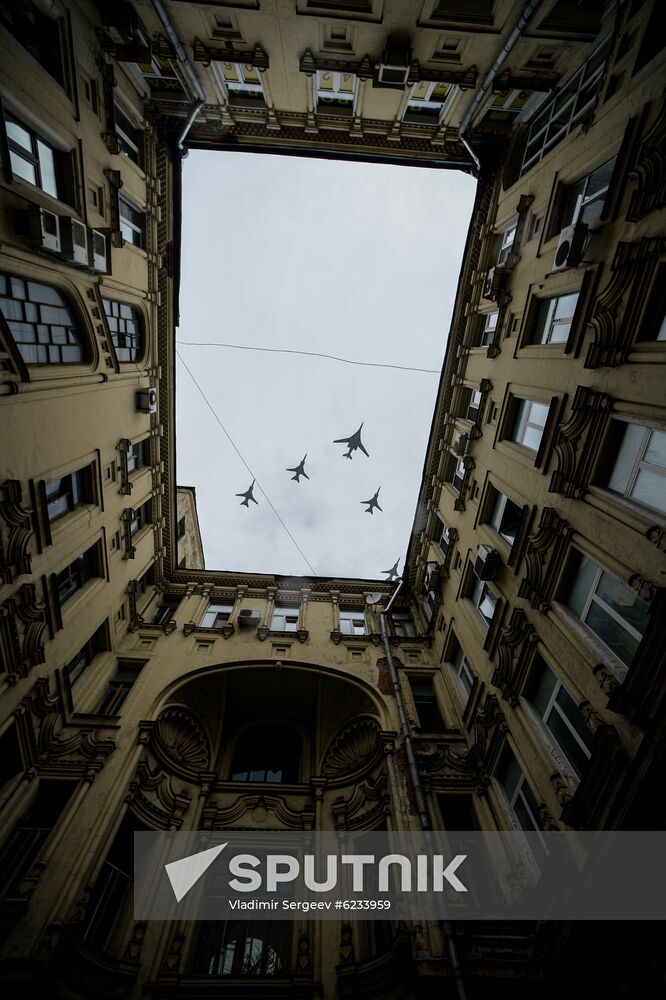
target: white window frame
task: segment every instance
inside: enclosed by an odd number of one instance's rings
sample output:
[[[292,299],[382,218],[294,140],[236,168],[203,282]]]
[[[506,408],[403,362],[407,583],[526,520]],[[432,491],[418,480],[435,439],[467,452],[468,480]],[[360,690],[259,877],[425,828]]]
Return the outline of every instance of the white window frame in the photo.
[[[522,519],[522,511],[519,505],[496,487],[490,486],[495,496],[495,500],[487,522],[504,541],[512,548],[516,538],[512,539],[501,531],[502,522],[506,509],[508,503],[512,503],[520,512]]]
[[[271,631],[288,632],[297,632],[300,624],[300,604],[289,604],[286,602],[277,602],[273,609],[270,628]]]
[[[147,214],[145,209],[141,208],[124,196],[119,194],[118,199],[119,225],[121,234],[126,242],[141,249],[145,249],[147,238]],[[125,216],[122,211],[123,206],[127,206],[131,211],[139,214],[143,217],[143,221],[140,225]],[[130,232],[139,236],[138,243],[134,237],[128,239],[123,231],[123,225]]]
[[[233,91],[251,94],[260,94],[266,104],[266,96],[263,84],[262,71],[248,63],[241,63],[230,60],[222,60],[235,68],[239,81],[229,81],[225,79],[222,69],[216,61],[212,63],[217,80],[221,87],[228,103],[232,106]],[[244,67],[248,67],[257,73],[259,79],[258,82],[244,80]]]
[[[598,211],[584,220],[586,222],[594,222],[600,216],[609,189],[617,157],[615,156],[605,162],[578,181],[571,184],[564,185],[564,202],[559,222],[560,229],[563,229],[580,221],[588,206],[598,204]],[[596,175],[610,164],[611,168],[608,178],[608,183],[594,191],[592,195],[587,194],[590,184]],[[576,196],[572,208],[570,203],[572,196]]]
[[[359,86],[359,81],[356,74],[324,69],[316,71],[315,84],[316,114],[336,114],[342,110],[334,105],[327,108],[324,102],[320,108],[320,99],[331,99],[342,102],[350,108],[350,117],[354,115]],[[341,76],[353,76],[353,87],[351,93],[340,89],[340,80]],[[332,89],[325,89],[321,87],[321,73],[331,73],[333,85]]]
[[[521,825],[524,832],[537,834],[545,849],[545,843],[542,837],[542,823],[534,811],[523,789],[527,786],[530,796],[536,801],[536,797],[521,767],[512,750],[508,748],[520,773],[520,777],[513,792],[510,794],[503,782],[497,775],[497,771],[502,769],[498,767],[493,775],[502,789],[508,803],[516,819],[520,823],[519,817],[515,807],[519,799],[523,807],[533,823],[533,827],[527,830]]]
[[[203,615],[199,624],[199,628],[223,628],[229,621],[234,607],[233,603],[227,602],[222,603],[210,602],[207,607]],[[218,620],[218,618],[225,615],[225,620]]]
[[[497,259],[497,264],[501,265],[505,264],[510,254],[514,252],[514,248],[516,244],[516,239],[518,224],[518,219],[515,219],[504,228],[500,234],[499,247]]]
[[[620,580],[589,556],[584,553],[580,553],[583,560],[587,559],[595,565],[596,569],[580,614],[577,615],[582,623],[611,654],[624,663],[621,657],[605,643],[603,639],[586,620],[592,605],[600,607],[604,614],[611,618],[633,638],[639,643],[644,636],[604,601],[596,592],[604,575],[619,583],[629,591],[634,597],[636,596],[624,581]],[[578,614],[574,609],[570,608],[573,614]],[[580,566],[575,577],[577,578],[580,572]],[[626,667],[631,665],[625,663]]]
[[[548,418],[549,404],[523,397],[513,397],[517,405],[509,436],[509,440],[535,454],[539,451]],[[546,412],[543,424],[530,420],[534,406],[541,406],[545,408]],[[539,432],[539,440],[535,449],[524,442],[527,432],[530,428]]]
[[[470,590],[469,598],[474,606],[476,614],[483,624],[486,629],[490,628],[496,612],[499,598],[493,593],[489,586],[487,581],[482,580],[472,571],[471,575],[473,581]],[[492,606],[492,613],[489,619],[481,609],[487,599]]]
[[[339,629],[342,634],[347,636],[356,635],[367,635],[368,631],[367,622],[364,610],[360,608],[351,608],[347,609],[339,608]]]
[[[464,705],[467,705],[476,681],[476,675],[471,667],[467,658],[459,642],[456,637],[456,647],[455,652],[451,660],[451,667],[457,683],[458,687],[461,692]]]
[[[457,458],[452,468],[451,474],[450,485],[452,486],[456,493],[460,493],[464,479],[465,471],[465,466],[463,458]]]
[[[446,111],[452,102],[453,96],[457,88],[453,85],[449,83],[449,88],[443,100],[431,100],[431,96],[434,90],[440,85],[442,81],[431,81],[428,86],[426,99],[414,98],[413,96],[415,89],[421,85],[420,81],[411,85],[403,113],[403,122],[410,109],[417,108],[426,108],[434,111],[438,111],[438,123],[441,123],[443,117]],[[418,124],[418,122],[407,121],[406,124]],[[423,121],[423,124],[432,124],[432,122]]]
[[[589,746],[583,741],[573,725],[561,704],[557,700],[557,696],[562,689],[572,701],[574,701],[569,691],[556,674],[545,662],[541,659],[541,671],[549,671],[555,679],[555,684],[552,692],[544,709],[540,710],[533,706],[545,725],[551,738],[569,763],[576,774],[578,770],[576,765],[560,742],[549,724],[550,715],[555,712],[564,723],[569,734],[588,760],[592,757]],[[534,683],[537,678],[533,675],[530,683]],[[577,712],[582,715],[576,705]]]
[[[390,612],[394,635],[406,638],[412,638],[416,636],[416,630],[411,613],[407,610],[400,610]]]
[[[578,304],[579,292],[571,292],[563,295],[536,299],[537,304],[530,344],[537,345],[562,344],[567,342]],[[559,302],[573,298],[573,308],[569,316],[557,316]],[[566,325],[566,332],[564,336],[554,336],[559,328]],[[540,339],[534,339],[538,335]]]
[[[480,390],[473,389],[467,402],[465,413],[465,419],[474,424],[478,416],[483,396]],[[473,415],[469,415],[471,410]]]
[[[480,345],[478,346],[487,347],[492,343],[493,337],[497,329],[499,314],[499,310],[494,310],[485,314],[484,325],[481,332]]]
[[[653,433],[666,433],[666,429],[658,429],[628,421],[616,421],[626,426],[639,427],[643,426],[644,432],[626,485],[622,493],[613,489],[609,484],[615,471],[614,465],[607,478],[607,488],[617,495],[623,496],[634,503],[639,504],[649,510],[653,510],[666,515],[666,467],[655,465],[645,460],[645,455],[649,447]],[[643,469],[654,475],[658,475],[664,478],[664,508],[656,508],[635,497],[632,492],[635,486],[639,473]]]

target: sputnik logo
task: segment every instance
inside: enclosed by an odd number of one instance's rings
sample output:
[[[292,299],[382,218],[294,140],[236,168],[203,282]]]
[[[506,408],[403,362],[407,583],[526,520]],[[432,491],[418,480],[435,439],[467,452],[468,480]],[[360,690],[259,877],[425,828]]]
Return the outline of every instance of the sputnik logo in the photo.
[[[205,873],[228,844],[226,842],[217,846],[188,856],[165,865],[165,869],[177,902],[181,901],[190,890]]]

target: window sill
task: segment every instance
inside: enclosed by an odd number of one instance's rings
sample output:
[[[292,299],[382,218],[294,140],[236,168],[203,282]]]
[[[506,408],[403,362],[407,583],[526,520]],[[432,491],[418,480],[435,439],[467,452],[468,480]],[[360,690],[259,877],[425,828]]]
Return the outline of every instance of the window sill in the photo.
[[[49,194],[39,187],[17,176],[13,176],[10,186],[21,196],[31,203],[39,205],[56,214],[75,219],[83,224],[83,219],[77,207],[71,205]],[[50,253],[54,260],[62,261],[61,253]],[[85,273],[89,269],[77,267],[76,269]]]
[[[195,624],[194,622],[188,622],[183,625],[183,632],[186,637],[195,633],[199,636],[221,636],[226,639],[235,633],[235,627],[233,623],[229,622],[222,627],[207,627]]]
[[[147,175],[142,167],[138,165],[124,152],[121,151],[116,154],[124,167],[128,166],[131,172],[139,179],[145,183],[148,179]]]
[[[627,498],[603,487],[592,485],[587,488],[586,495],[586,501],[596,509],[604,513],[643,536],[658,547],[666,532],[666,514],[640,507]]]
[[[121,249],[125,250],[129,249],[131,251],[140,258],[147,261],[148,259],[148,254],[146,250],[126,240],[122,237],[123,241]]]
[[[372,642],[377,647],[381,641],[381,635],[378,633],[366,633],[362,635],[354,635],[344,634],[335,628],[330,633],[331,640],[337,645],[342,641],[346,643],[365,643]]]
[[[62,628],[67,627],[67,623],[71,621],[76,614],[81,610],[82,605],[95,597],[103,588],[107,581],[102,577],[97,577],[86,582],[81,589],[61,607]]]
[[[309,637],[309,630],[302,628],[295,630],[275,630],[264,627],[257,628],[257,637],[260,641],[264,641],[268,638],[272,638],[279,639],[283,641],[289,641],[295,639],[302,643],[306,642]]]

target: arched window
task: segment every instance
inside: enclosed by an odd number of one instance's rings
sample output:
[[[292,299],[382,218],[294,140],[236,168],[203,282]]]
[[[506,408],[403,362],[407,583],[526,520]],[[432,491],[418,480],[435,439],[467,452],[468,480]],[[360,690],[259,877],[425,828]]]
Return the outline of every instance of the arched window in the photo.
[[[25,364],[68,364],[79,363],[85,360],[86,354],[84,335],[78,324],[74,311],[64,295],[56,287],[5,273],[0,275],[0,311]]]
[[[257,725],[243,732],[239,737],[236,743],[231,771],[231,781],[240,781],[280,783],[298,783],[300,775],[301,740],[295,731],[287,727]]]
[[[123,302],[104,298],[103,304],[107,322],[116,351],[118,362],[137,362],[143,353],[143,332],[140,313],[136,307]]]

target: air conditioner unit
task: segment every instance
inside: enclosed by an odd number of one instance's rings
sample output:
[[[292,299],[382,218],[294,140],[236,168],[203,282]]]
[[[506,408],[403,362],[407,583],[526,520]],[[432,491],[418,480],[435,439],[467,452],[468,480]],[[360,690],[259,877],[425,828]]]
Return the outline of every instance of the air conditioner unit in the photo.
[[[60,252],[61,248],[60,225],[60,218],[57,214],[35,205],[28,209],[28,222],[30,238],[42,249],[54,252]]]
[[[496,301],[504,287],[508,270],[507,268],[501,265],[497,265],[487,270],[485,278],[483,292],[483,297],[492,301]]]
[[[412,62],[412,52],[408,43],[389,37],[378,71],[378,82],[390,85],[403,87],[407,82]]]
[[[240,627],[256,627],[260,624],[261,618],[260,611],[256,609],[243,609],[238,613],[237,622]]]
[[[466,433],[459,433],[454,441],[453,449],[456,455],[464,455],[466,452],[469,439],[469,435]]]
[[[499,552],[495,549],[486,545],[479,545],[477,548],[477,556],[474,567],[474,571],[477,577],[482,580],[495,580],[499,572],[502,564]]]
[[[90,233],[90,261],[91,265],[95,271],[106,273],[108,272],[107,253],[107,239],[105,234],[98,230],[93,229]]]
[[[84,224],[72,218],[64,217],[60,220],[61,242],[61,248],[64,257],[72,263],[83,266],[89,266],[88,230]]]
[[[438,563],[431,561],[426,564],[426,567],[424,579],[424,589],[428,592],[436,589],[440,580],[440,567]]]
[[[155,387],[143,389],[136,391],[136,408],[138,412],[150,414],[156,413],[157,409],[157,391]]]
[[[103,22],[110,38],[116,45],[129,46],[136,46],[142,48],[149,48],[150,40],[146,30],[131,3],[127,0],[117,1],[113,4],[108,6],[104,14]]]
[[[576,223],[564,228],[560,234],[552,270],[557,271],[577,267],[582,261],[588,238],[588,226],[584,223]]]

